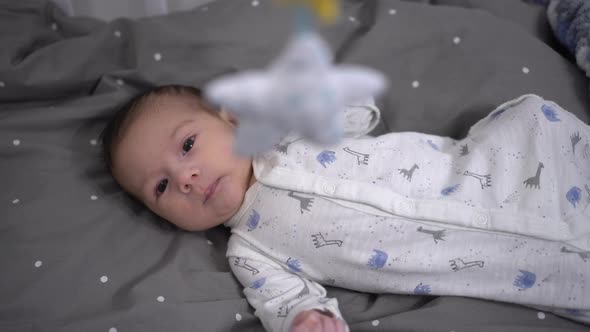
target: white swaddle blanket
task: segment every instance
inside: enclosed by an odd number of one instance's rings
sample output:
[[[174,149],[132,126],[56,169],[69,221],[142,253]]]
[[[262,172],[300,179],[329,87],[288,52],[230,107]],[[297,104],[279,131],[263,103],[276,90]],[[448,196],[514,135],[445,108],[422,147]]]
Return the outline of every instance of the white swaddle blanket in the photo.
[[[328,310],[340,317],[337,301],[327,298],[322,283],[367,292],[470,296],[539,307],[586,322],[590,313],[590,208],[590,127],[554,103],[533,95],[526,95],[502,105],[472,127],[467,137],[461,140],[409,132],[345,140],[335,146],[321,146],[290,136],[273,151],[255,159],[253,163],[257,183],[248,191],[241,209],[226,225],[233,228],[227,254],[234,272],[245,287],[245,294],[268,330],[285,330],[298,312],[315,308]]]

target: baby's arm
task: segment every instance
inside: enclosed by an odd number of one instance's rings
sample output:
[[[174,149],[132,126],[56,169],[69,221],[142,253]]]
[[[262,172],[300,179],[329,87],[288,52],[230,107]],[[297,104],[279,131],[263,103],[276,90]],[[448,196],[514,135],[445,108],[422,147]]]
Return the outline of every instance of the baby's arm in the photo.
[[[255,309],[255,313],[260,319],[267,331],[310,331],[314,326],[327,329],[315,329],[315,331],[343,331],[347,330],[338,307],[337,299],[326,299],[326,291],[321,285],[306,279],[292,272],[265,256],[245,245],[237,249],[236,245],[239,240],[233,236],[228,254],[229,263],[235,275],[244,287],[244,292],[249,302]],[[240,257],[231,254],[232,252],[240,252]],[[342,329],[333,329],[339,325]]]

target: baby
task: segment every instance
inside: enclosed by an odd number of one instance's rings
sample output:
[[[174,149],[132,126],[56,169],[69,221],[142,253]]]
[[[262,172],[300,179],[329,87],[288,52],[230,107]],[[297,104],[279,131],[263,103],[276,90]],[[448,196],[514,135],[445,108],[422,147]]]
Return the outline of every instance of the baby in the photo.
[[[117,113],[102,135],[106,163],[120,186],[160,216],[186,230],[203,230],[223,224],[232,230],[227,255],[233,272],[244,287],[244,293],[268,331],[347,331],[336,299],[327,298],[322,284],[368,292],[467,296],[527,305],[590,324],[590,264],[590,128],[558,105],[529,94],[503,104],[472,127],[467,137],[461,140],[416,133],[393,133],[377,137],[366,136],[380,113],[372,104],[350,106],[346,111],[350,136],[336,146],[317,146],[295,136],[287,136],[275,149],[252,159],[239,157],[233,153],[233,137],[238,121],[225,110],[217,111],[204,103],[197,88],[167,85],[141,95]],[[355,127],[355,121],[371,121],[368,125]]]

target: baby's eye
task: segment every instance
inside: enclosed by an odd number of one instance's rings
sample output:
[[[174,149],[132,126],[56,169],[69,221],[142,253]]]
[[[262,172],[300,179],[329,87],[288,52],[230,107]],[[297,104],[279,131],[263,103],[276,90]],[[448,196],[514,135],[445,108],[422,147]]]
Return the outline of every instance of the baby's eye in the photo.
[[[165,179],[161,181],[160,181],[157,186],[156,189],[156,195],[158,196],[164,193],[166,189],[168,182],[168,181],[169,180]]]
[[[194,144],[195,140],[195,136],[193,135],[185,140],[185,141],[182,148],[183,152],[183,156],[184,155],[189,152],[192,148]]]

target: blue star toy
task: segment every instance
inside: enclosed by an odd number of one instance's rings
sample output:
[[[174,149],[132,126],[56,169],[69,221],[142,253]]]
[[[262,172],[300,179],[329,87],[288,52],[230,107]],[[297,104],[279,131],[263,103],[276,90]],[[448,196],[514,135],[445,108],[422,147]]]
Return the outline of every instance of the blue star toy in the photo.
[[[300,27],[286,47],[274,62],[265,70],[253,70],[224,76],[209,83],[205,88],[205,95],[208,100],[225,108],[237,116],[239,123],[236,133],[235,149],[240,155],[249,156],[271,149],[286,135],[291,132],[296,132],[309,139],[321,144],[335,144],[343,135],[344,110],[345,106],[356,101],[370,99],[384,90],[387,81],[384,76],[375,70],[351,65],[334,65],[331,50],[318,34],[309,27],[309,23],[300,23]],[[300,22],[310,22],[303,18]]]

